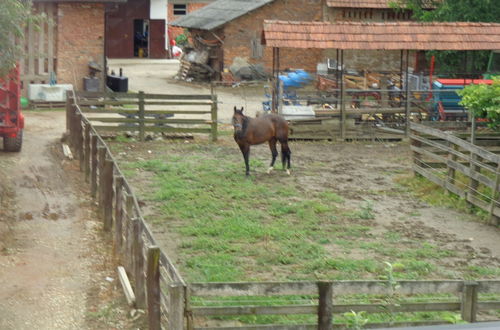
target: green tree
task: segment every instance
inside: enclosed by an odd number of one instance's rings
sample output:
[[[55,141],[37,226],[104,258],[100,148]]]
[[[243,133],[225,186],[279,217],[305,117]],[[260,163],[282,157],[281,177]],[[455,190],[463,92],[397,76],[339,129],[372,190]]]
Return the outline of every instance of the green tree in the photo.
[[[467,86],[462,90],[458,92],[462,97],[462,101],[460,103],[473,112],[476,118],[488,118],[488,125],[492,128],[497,130],[500,129],[500,77],[498,77],[493,79],[492,85],[480,84]]]
[[[413,19],[424,22],[430,22],[434,21],[443,22],[491,22],[496,23],[500,22],[500,5],[498,0],[394,0],[393,6],[401,8],[406,8],[412,10],[413,14]],[[428,52],[429,56],[434,55],[439,66],[441,73],[454,74],[452,73],[464,72],[464,52],[452,51],[434,51]],[[480,73],[485,72],[490,51],[474,51],[473,55],[468,57],[468,70]]]
[[[42,16],[32,15],[32,4],[30,0],[0,0],[0,76],[2,76],[11,69],[12,69],[22,54],[23,49],[22,49],[25,26],[31,21],[35,22]]]

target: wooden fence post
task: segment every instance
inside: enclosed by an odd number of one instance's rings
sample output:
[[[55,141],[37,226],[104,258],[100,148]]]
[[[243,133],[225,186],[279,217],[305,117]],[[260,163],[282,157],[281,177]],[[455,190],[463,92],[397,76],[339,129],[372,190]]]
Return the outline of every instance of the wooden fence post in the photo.
[[[448,170],[447,178],[448,182],[454,185],[455,183],[455,174],[456,170],[449,164],[447,164]],[[449,160],[453,162],[456,162],[457,158],[457,155],[451,152],[450,152],[448,156]],[[454,144],[451,146],[454,151],[458,151],[458,146],[455,144]]]
[[[138,99],[138,103],[139,113],[138,112],[139,118],[139,141],[144,141],[145,137],[145,121],[144,123],[145,115],[145,98],[144,93],[143,91],[139,91]]]
[[[410,144],[415,147],[420,148],[422,147],[422,142],[419,141],[411,137],[414,135],[416,136],[419,134],[415,131],[412,131],[411,128],[412,123],[409,123],[409,125],[410,133],[409,131]],[[421,165],[421,154],[413,150],[412,154],[413,162],[413,166],[417,166],[420,167]],[[414,176],[418,177],[420,175],[414,168],[413,173],[414,171]]]
[[[462,291],[461,308],[461,313],[463,321],[472,322],[476,322],[478,295],[477,289],[478,287],[478,283],[473,281],[465,281]]]
[[[115,255],[120,255],[122,250],[122,235],[123,213],[123,192],[124,178],[121,176],[117,176],[115,179],[115,224],[114,231],[115,229],[114,242],[114,251]]]
[[[471,208],[474,204],[468,201],[470,195],[473,200],[477,194],[477,190],[479,185],[479,182],[475,179],[473,177],[476,172],[480,172],[480,167],[474,164],[476,162],[480,160],[478,155],[474,154],[476,153],[471,152],[470,157],[470,177],[468,191],[466,191],[466,201]]]
[[[95,199],[96,198],[97,190],[97,179],[98,159],[97,155],[98,151],[97,149],[98,143],[98,139],[97,135],[92,135],[91,138],[91,183],[90,181],[91,187],[90,186],[91,192],[91,197]]]
[[[500,162],[497,166],[495,176],[494,187],[492,190],[490,209],[489,211],[490,217],[490,224],[496,226],[500,225],[499,224],[499,217],[498,217],[494,214],[494,210],[497,205],[499,204],[500,200],[500,195],[498,189],[498,187],[500,183]]]
[[[81,172],[83,169],[83,137],[82,120],[82,116],[78,111],[75,115],[75,156],[78,157],[79,163],[79,168]]]
[[[218,116],[217,112],[218,110],[217,97],[216,93],[215,95],[212,87],[211,92],[211,98],[212,102],[211,107],[211,131],[212,141],[215,142],[217,141],[217,136],[218,132],[217,131],[218,125],[217,120]]]
[[[73,107],[74,99],[73,99],[71,91],[66,91],[66,130],[67,132],[70,131],[71,119],[71,112],[73,109]]]
[[[134,209],[134,201],[131,195],[127,194],[125,198],[125,207],[127,216],[124,218],[125,222],[123,223],[123,227],[125,240],[123,246],[123,250],[122,254],[125,258],[124,263],[127,270],[129,274],[133,274],[133,264],[132,260],[133,256],[131,248],[132,250],[131,234],[132,230],[131,226],[131,222],[134,217],[133,211]]]
[[[139,220],[135,219],[136,220],[132,222],[133,226],[133,247],[132,247],[134,258],[134,273],[135,281],[136,301],[137,307],[143,309],[146,305],[146,300],[144,266],[145,262],[144,258],[143,249],[144,243],[142,237],[142,228],[141,224]]]
[[[174,284],[169,286],[170,305],[169,308],[169,325],[168,329],[184,329],[184,297],[185,289],[183,285],[179,284]]]
[[[103,196],[103,206],[102,204],[103,209],[104,231],[110,231],[112,227],[113,219],[113,177],[114,161],[107,159],[104,161],[103,172],[103,190],[102,188]]]
[[[319,295],[318,320],[318,330],[332,330],[333,328],[332,322],[333,316],[333,284],[330,282],[319,282],[317,283]]]
[[[160,299],[160,281],[159,283],[160,275],[159,267],[160,255],[160,249],[156,246],[152,246],[148,248],[147,259],[147,297],[149,328],[151,330],[161,330],[161,322]]]
[[[103,217],[104,199],[104,177],[103,173],[104,169],[104,165],[106,158],[106,148],[103,146],[99,146],[97,147],[98,159],[98,188],[98,199],[99,213],[101,217]]]
[[[87,122],[85,125],[84,132],[84,159],[83,159],[85,178],[85,182],[89,183],[90,173],[90,154],[91,146],[90,131],[91,127],[90,123]]]

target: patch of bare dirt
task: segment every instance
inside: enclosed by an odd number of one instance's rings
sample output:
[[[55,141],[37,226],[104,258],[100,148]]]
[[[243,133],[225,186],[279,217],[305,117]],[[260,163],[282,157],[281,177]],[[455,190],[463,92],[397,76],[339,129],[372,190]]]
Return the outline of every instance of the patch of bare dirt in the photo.
[[[124,329],[137,328],[137,324],[128,317],[128,309],[121,292],[115,270],[116,263],[110,252],[111,244],[102,236],[101,223],[97,220],[93,207],[93,201],[89,198],[76,164],[62,159],[59,139],[63,132],[65,116],[63,112],[27,112],[23,148],[20,153],[7,153],[0,150],[0,302],[0,329]]]

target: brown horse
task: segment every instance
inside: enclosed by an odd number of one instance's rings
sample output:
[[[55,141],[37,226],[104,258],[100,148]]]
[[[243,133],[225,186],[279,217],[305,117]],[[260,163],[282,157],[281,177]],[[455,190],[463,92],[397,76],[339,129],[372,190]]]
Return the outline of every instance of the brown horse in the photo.
[[[243,107],[239,111],[235,106],[232,121],[234,128],[234,138],[240,149],[244,158],[246,169],[246,175],[249,176],[249,160],[250,146],[253,145],[261,144],[267,141],[272,153],[272,159],[268,173],[272,171],[278,152],[276,146],[278,140],[281,145],[281,149],[283,170],[287,164],[286,172],[290,175],[290,170],[291,152],[288,146],[288,123],[280,116],[273,114],[268,114],[255,118],[246,117],[243,113]]]

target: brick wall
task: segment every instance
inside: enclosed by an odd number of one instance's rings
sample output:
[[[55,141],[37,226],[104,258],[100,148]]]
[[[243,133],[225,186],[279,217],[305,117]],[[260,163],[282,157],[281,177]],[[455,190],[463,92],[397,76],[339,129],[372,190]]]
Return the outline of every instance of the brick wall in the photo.
[[[68,83],[73,84],[76,89],[83,90],[83,77],[88,76],[88,62],[93,61],[99,64],[104,68],[104,35],[105,31],[104,8],[104,4],[64,3],[58,4],[57,31],[57,77],[58,83]],[[103,86],[103,75],[101,75],[101,82]]]
[[[170,37],[174,39],[179,35],[184,33],[184,28],[180,27],[169,26]],[[205,6],[209,4],[209,3],[204,2],[206,3],[188,3],[187,6],[187,13],[190,13]],[[168,22],[172,22],[182,17],[183,16],[178,16],[174,15],[173,10],[173,4],[169,2],[168,7]]]
[[[224,42],[224,67],[229,69],[235,57],[241,57],[246,59],[251,63],[262,63],[270,72],[272,68],[272,48],[264,47],[262,58],[253,58],[252,54],[251,39],[257,40],[260,44],[260,41],[264,20],[269,19],[299,21],[321,21],[323,12],[322,1],[286,0],[277,0],[248,14],[234,20],[225,25],[224,30],[225,39]],[[280,69],[289,68],[301,68],[308,70],[315,71],[317,63],[322,59],[322,50],[280,49]]]

